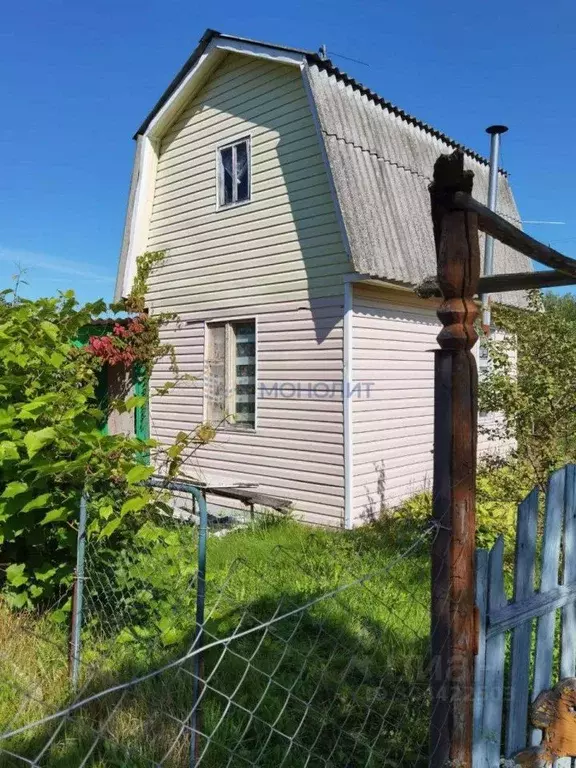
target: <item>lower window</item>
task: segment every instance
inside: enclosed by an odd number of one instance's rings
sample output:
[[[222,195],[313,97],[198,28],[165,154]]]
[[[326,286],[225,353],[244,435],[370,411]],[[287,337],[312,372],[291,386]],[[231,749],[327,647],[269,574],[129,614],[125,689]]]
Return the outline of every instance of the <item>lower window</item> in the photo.
[[[236,320],[223,322],[208,323],[206,327],[206,343],[204,391],[207,421],[216,427],[222,424],[243,428],[255,428],[256,376],[256,329],[254,320]]]

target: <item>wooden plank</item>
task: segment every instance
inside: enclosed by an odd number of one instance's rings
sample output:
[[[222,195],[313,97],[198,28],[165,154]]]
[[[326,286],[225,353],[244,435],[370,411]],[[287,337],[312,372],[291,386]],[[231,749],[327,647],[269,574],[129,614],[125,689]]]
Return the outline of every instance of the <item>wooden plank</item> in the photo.
[[[532,621],[528,620],[517,626],[512,633],[509,700],[510,702],[506,727],[505,756],[508,757],[527,746],[530,674],[530,658],[532,627]],[[516,541],[513,603],[520,603],[534,593],[534,586],[539,493],[536,487],[520,505],[518,511]]]
[[[504,685],[505,643],[505,635],[503,632],[488,639],[486,643],[485,695],[483,723],[483,729],[485,742],[486,766],[496,766],[500,765]],[[496,542],[490,553],[488,579],[489,583],[488,606],[488,613],[506,604],[506,597],[504,589],[504,578],[503,565],[504,543],[501,535]]]
[[[566,467],[565,492],[564,560],[563,577],[564,586],[576,583],[576,465],[572,464]],[[562,630],[560,672],[560,678],[575,676],[576,671],[576,601],[571,601],[562,608]]]
[[[539,288],[563,286],[576,284],[576,277],[557,270],[541,270],[536,272],[500,274],[481,277],[478,284],[478,295],[519,290],[529,290]],[[416,287],[415,292],[422,298],[441,297],[441,292],[436,280],[428,278]]]
[[[545,593],[537,593],[520,604],[511,604],[496,612],[489,619],[489,625],[487,631],[487,637],[493,637],[503,631],[507,631],[524,622],[543,615],[550,611],[556,610],[576,600],[576,584],[566,586],[561,585]]]
[[[504,292],[516,290],[529,290],[539,288],[562,286],[572,285],[576,283],[576,276],[569,275],[557,270],[544,270],[528,273],[519,273],[501,274],[483,277],[479,280],[479,294]]]
[[[564,552],[563,575],[563,584],[567,585],[576,583],[576,465],[570,464],[565,467],[566,472],[565,481],[565,506],[563,548]],[[560,678],[573,677],[576,671],[575,655],[576,643],[576,601],[571,601],[562,608],[561,629]],[[556,768],[574,768],[575,761],[568,757],[557,760]]]
[[[558,577],[561,539],[564,510],[565,468],[563,468],[551,474],[548,484],[546,499],[546,513],[542,554],[542,569],[540,592],[544,596],[558,585]],[[538,621],[536,640],[536,649],[534,682],[532,694],[534,700],[541,691],[551,687],[553,670],[553,656],[556,610],[548,610]],[[541,730],[535,729],[532,735],[532,744],[539,744],[541,737]]]
[[[437,507],[434,511],[434,518],[438,524],[438,529],[433,541],[431,556],[431,604],[432,608],[431,625],[431,686],[432,702],[430,722],[430,744],[431,766],[440,768],[449,761],[450,745],[448,727],[450,708],[450,684],[449,675],[450,653],[450,497],[451,491],[449,478],[441,471],[450,461],[451,423],[443,417],[451,408],[451,380],[452,362],[450,358],[435,353],[435,401],[433,494]]]
[[[465,192],[457,191],[453,196],[453,204],[456,209],[476,213],[478,217],[478,227],[487,234],[540,263],[576,278],[576,261],[553,249],[528,235],[497,214]]]
[[[241,501],[248,505],[257,505],[270,508],[280,512],[289,510],[293,503],[291,500],[249,490],[214,488],[208,486],[207,492],[212,495]]]
[[[474,702],[473,743],[472,762],[473,768],[485,768],[483,721],[485,694],[486,642],[486,635],[485,630],[486,626],[488,591],[488,568],[489,552],[485,550],[476,550],[476,589],[475,596],[478,615],[478,644],[475,662],[474,693]]]

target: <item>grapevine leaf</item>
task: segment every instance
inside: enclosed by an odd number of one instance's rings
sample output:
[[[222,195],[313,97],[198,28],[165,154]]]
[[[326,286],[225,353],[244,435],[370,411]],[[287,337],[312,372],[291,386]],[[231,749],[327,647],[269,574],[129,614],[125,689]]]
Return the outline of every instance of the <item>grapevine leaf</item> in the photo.
[[[24,438],[24,443],[28,453],[28,457],[32,458],[44,447],[55,440],[56,436],[56,430],[52,427],[47,427],[37,431],[31,431],[26,434]]]
[[[147,480],[150,476],[154,474],[154,467],[141,465],[137,465],[130,469],[126,475],[126,479],[129,484],[135,484]]]
[[[25,567],[24,563],[17,564],[13,563],[6,570],[6,579],[13,587],[19,587],[28,582],[28,577],[24,575]]]
[[[28,490],[28,486],[26,483],[19,481],[13,481],[8,483],[3,492],[2,495],[3,498],[13,498],[18,495]]]

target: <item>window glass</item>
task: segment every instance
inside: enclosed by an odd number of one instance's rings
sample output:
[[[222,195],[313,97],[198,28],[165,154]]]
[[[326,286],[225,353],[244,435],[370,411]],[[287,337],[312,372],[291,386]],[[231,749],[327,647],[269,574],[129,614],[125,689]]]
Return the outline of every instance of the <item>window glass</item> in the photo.
[[[230,204],[234,201],[233,168],[233,148],[229,147],[221,151],[222,177],[222,197],[221,204],[225,205]]]
[[[213,426],[220,424],[227,416],[226,407],[225,348],[225,324],[213,324],[208,326],[206,358],[205,387],[205,392],[207,419]]]
[[[248,149],[246,142],[242,142],[235,146],[236,152],[236,173],[237,195],[237,202],[248,200],[249,196]]]
[[[207,327],[206,350],[206,363],[204,391],[207,419],[214,427],[226,420],[230,426],[241,428],[255,428],[256,382],[256,336],[255,321],[232,321],[221,323],[210,323]]]
[[[236,401],[235,418],[237,423],[247,427],[255,427],[255,399],[256,389],[255,385],[256,363],[255,334],[255,325],[253,321],[249,323],[234,323],[235,337],[235,366],[236,384],[235,389]]]
[[[250,143],[247,138],[228,147],[220,148],[219,153],[219,167],[218,202],[220,206],[227,206],[250,200]]]

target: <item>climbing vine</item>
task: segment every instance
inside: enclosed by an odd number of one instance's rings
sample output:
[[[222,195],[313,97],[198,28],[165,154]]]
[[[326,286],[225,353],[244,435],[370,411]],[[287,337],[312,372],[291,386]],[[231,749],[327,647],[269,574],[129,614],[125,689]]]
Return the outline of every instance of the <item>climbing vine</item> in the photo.
[[[172,346],[161,342],[160,329],[165,323],[175,319],[175,315],[168,313],[149,314],[145,308],[147,286],[152,269],[165,258],[164,252],[145,252],[137,261],[137,267],[132,289],[127,297],[109,307],[114,313],[125,313],[129,316],[110,321],[107,333],[89,336],[87,348],[88,353],[103,363],[114,366],[122,364],[129,367],[138,362],[143,368],[148,376],[155,362],[166,355],[171,357],[173,373],[178,373]]]

